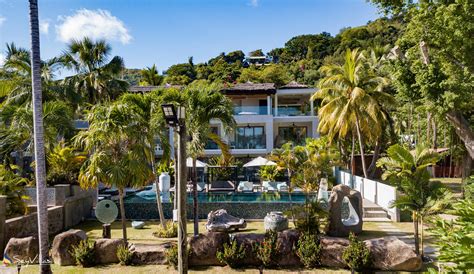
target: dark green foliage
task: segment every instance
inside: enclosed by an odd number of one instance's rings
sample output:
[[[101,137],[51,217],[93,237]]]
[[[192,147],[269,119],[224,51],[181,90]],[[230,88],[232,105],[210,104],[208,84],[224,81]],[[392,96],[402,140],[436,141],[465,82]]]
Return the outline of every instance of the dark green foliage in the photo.
[[[23,188],[27,183],[27,179],[23,178],[15,173],[14,170],[8,169],[5,165],[0,165],[0,195],[6,195],[7,197],[6,213],[8,217],[20,214],[22,215],[27,212],[27,208],[23,200],[28,198],[23,195]]]
[[[265,56],[265,55],[262,50],[263,49],[256,49],[258,50],[251,51],[249,54],[249,56],[253,57],[264,56]]]
[[[132,257],[133,253],[132,253],[127,245],[120,245],[117,250],[117,256],[121,265],[131,265],[132,261]]]
[[[132,69],[124,68],[122,74],[122,79],[127,82],[130,86],[138,85],[142,78],[141,71],[140,69]]]
[[[330,34],[326,32],[322,32],[321,34],[316,34],[302,35],[296,36],[290,39],[285,45],[283,52],[279,55],[280,61],[286,63],[301,60],[310,57],[310,59],[321,59],[328,55],[333,54],[333,44],[334,38]]]
[[[95,261],[95,252],[94,248],[95,244],[94,242],[90,242],[87,240],[82,240],[78,244],[71,247],[70,254],[75,258],[76,262],[76,264],[80,265],[83,267],[89,267],[93,266],[96,262]]]
[[[350,244],[343,252],[342,258],[351,270],[360,271],[369,268],[371,264],[371,255],[370,251],[362,240],[361,242],[351,231],[349,238]]]
[[[278,233],[269,229],[265,234],[264,240],[260,243],[257,242],[254,247],[253,247],[258,259],[260,260],[265,267],[277,266],[277,260],[279,255],[279,251],[280,245],[277,241],[278,239]]]
[[[305,267],[310,268],[314,268],[321,265],[321,257],[322,247],[318,235],[313,233],[301,233],[296,250],[296,253]]]
[[[224,243],[223,246],[223,250],[216,253],[217,259],[222,263],[224,263],[228,265],[233,268],[234,268],[238,267],[241,263],[241,262],[245,257],[245,246],[241,244],[239,245],[235,239],[228,243]]]
[[[165,256],[167,261],[169,265],[177,269],[178,265],[178,246],[176,245],[172,245],[167,251],[166,249]]]
[[[304,233],[309,234],[319,234],[321,230],[324,230],[324,228],[327,224],[327,217],[328,213],[323,206],[319,201],[311,201],[313,202],[308,202],[303,205],[294,207],[293,211],[295,219],[294,222],[296,229]]]

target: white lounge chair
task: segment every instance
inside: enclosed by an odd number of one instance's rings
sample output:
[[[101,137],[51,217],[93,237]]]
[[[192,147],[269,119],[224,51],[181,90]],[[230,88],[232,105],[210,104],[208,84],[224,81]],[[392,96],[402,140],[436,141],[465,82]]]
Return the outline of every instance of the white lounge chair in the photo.
[[[263,191],[266,192],[273,192],[278,191],[277,184],[277,182],[263,181],[262,183]]]
[[[288,192],[289,189],[287,183],[285,182],[278,182],[277,184],[277,188],[279,192]]]
[[[248,181],[241,181],[236,189],[240,192],[253,192],[253,183]]]

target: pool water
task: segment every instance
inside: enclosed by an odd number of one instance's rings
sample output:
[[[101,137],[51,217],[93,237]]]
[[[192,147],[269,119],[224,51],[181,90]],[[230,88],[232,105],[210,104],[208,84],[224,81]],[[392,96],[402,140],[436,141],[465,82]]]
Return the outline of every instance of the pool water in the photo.
[[[252,193],[230,192],[216,192],[212,193],[198,193],[198,202],[201,203],[226,202],[249,203],[259,203],[263,202],[268,203],[274,202],[281,203],[290,203],[290,197],[288,193]],[[156,202],[156,192],[152,190],[147,190],[128,195],[123,199],[127,203],[137,203]],[[304,203],[306,199],[305,193],[291,193],[291,202],[296,203]],[[313,200],[318,196],[315,194],[308,194],[308,200]],[[192,193],[188,193],[188,202],[191,203],[193,199]]]

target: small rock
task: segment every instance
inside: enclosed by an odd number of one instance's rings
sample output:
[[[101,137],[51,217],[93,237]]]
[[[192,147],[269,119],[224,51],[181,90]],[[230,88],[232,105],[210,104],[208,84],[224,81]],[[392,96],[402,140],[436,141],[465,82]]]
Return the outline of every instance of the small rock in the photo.
[[[131,224],[134,229],[141,229],[145,226],[145,222],[141,221],[132,221],[132,223]]]
[[[75,265],[76,263],[75,259],[70,253],[72,246],[79,244],[80,241],[87,239],[87,236],[85,232],[81,230],[70,230],[56,235],[53,241],[51,252],[51,256],[55,264],[62,266]]]
[[[22,238],[10,238],[5,248],[4,253],[11,260],[13,264],[22,263],[20,264],[25,264],[38,263],[39,259],[39,249],[38,239],[33,236]]]
[[[117,255],[117,250],[119,246],[124,245],[125,245],[125,242],[121,239],[98,239],[95,243],[95,248],[96,260],[97,264],[105,264],[118,263],[119,261]]]
[[[370,250],[372,255],[373,260],[372,264],[374,268],[387,271],[419,271],[422,266],[422,261],[421,257],[416,255],[413,249],[402,241],[397,238],[398,237],[387,237],[368,240],[364,241]]]

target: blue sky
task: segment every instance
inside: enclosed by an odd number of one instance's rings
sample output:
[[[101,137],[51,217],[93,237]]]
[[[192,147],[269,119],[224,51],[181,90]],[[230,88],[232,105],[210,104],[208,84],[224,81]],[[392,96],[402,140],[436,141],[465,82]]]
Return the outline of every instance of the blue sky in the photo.
[[[287,40],[296,35],[318,33],[326,31],[334,35],[343,27],[362,25],[378,17],[376,9],[364,0],[154,0],[40,0],[41,47],[43,59],[57,55],[64,50],[67,40],[87,35],[100,38],[105,36],[113,48],[113,54],[122,56],[128,68],[141,68],[156,64],[161,71],[176,63],[185,62],[189,56],[194,56],[195,63],[205,61],[221,53],[240,49],[247,53],[252,50],[262,48],[265,52],[277,47],[282,47]],[[4,53],[5,43],[13,41],[20,46],[29,48],[28,0],[0,0],[0,51]]]

